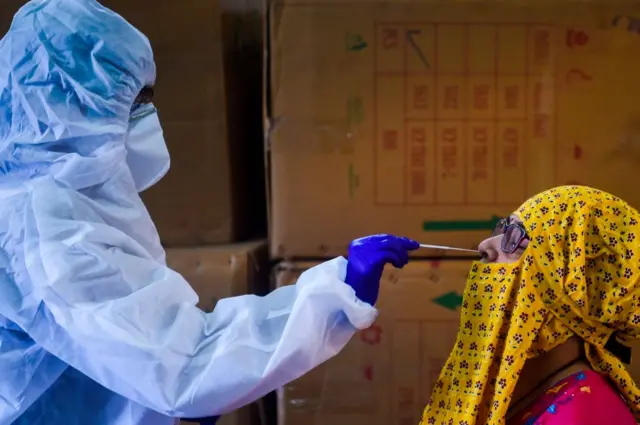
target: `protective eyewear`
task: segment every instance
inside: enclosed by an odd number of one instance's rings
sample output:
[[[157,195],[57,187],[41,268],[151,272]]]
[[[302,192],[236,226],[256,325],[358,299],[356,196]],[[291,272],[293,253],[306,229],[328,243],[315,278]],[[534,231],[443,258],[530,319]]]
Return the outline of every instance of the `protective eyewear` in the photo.
[[[153,114],[157,112],[157,109],[151,104],[147,104],[141,106],[131,113],[129,120],[130,124],[132,122],[138,121],[147,116]]]
[[[511,222],[509,219],[503,218],[497,224],[493,232],[492,236],[504,235],[501,242],[501,250],[507,254],[511,254],[515,252],[523,241],[524,240],[529,238],[524,227],[521,223]]]
[[[135,99],[131,109],[130,117],[130,121],[135,121],[145,117],[146,116],[156,112],[156,110],[152,103],[154,92],[152,87],[146,86],[141,91]]]

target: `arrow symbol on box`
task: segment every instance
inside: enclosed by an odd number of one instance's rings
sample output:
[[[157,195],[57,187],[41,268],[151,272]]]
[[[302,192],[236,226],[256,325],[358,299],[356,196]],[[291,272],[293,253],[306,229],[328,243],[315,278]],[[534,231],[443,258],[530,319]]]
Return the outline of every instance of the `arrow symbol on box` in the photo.
[[[367,47],[367,43],[361,35],[357,34],[347,34],[347,50],[354,51],[359,51],[363,50]]]
[[[447,293],[442,295],[432,300],[436,304],[440,306],[449,310],[454,311],[462,305],[463,296],[454,291]]]
[[[409,43],[418,57],[427,68],[430,68],[430,64],[426,56],[422,51],[414,38],[414,35],[420,35],[422,31],[414,29],[415,30],[408,30],[406,34],[408,43]]]

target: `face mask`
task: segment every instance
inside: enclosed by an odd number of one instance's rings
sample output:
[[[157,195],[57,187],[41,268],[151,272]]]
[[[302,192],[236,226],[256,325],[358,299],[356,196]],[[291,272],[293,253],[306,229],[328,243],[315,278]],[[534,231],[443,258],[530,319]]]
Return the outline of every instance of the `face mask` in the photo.
[[[132,115],[130,120],[126,143],[127,155],[127,163],[133,178],[137,192],[142,192],[156,183],[166,174],[170,165],[170,160],[156,108],[151,104],[146,104],[137,109]]]
[[[510,403],[512,393],[531,348],[535,336],[542,326],[547,313],[541,300],[528,294],[521,286],[523,260],[509,264],[489,264],[474,262],[464,292],[460,326],[455,346],[435,385],[430,402],[424,413],[422,424],[452,424],[456,425],[493,424],[504,424],[504,417]]]

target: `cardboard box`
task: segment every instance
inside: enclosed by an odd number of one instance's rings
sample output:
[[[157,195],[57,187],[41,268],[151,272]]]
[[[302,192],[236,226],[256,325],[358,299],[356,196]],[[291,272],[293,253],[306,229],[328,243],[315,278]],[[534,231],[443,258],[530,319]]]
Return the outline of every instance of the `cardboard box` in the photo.
[[[171,249],[167,249],[167,262],[170,267],[180,273],[191,285],[200,297],[199,306],[206,311],[212,311],[217,301],[222,298],[247,294],[254,294],[265,295],[269,289],[269,267],[266,241],[261,241],[223,246]],[[261,400],[251,405],[224,416],[218,421],[217,425],[266,425],[265,408]],[[190,425],[194,422],[182,421],[180,425]]]
[[[267,230],[262,115],[262,11],[259,0],[186,0],[178,2],[167,0],[140,2],[124,0],[101,0],[102,4],[118,13],[143,32],[151,40],[157,68],[154,102],[158,109],[171,157],[171,169],[165,178],[142,195],[163,241],[166,246],[186,246],[232,242],[266,236]],[[5,34],[15,13],[27,0],[3,0],[0,15],[0,35]]]
[[[381,314],[373,327],[357,334],[340,354],[296,381],[279,390],[278,399],[279,425],[300,425],[321,424],[350,425],[357,423],[376,425],[402,424],[413,425],[418,424],[434,383],[455,342],[459,320],[458,309],[471,262],[464,260],[437,261],[412,261],[403,270],[386,269],[382,281],[378,308]],[[294,283],[302,271],[316,264],[308,263],[283,263],[276,272],[276,285],[281,286]]]
[[[258,95],[256,112],[244,111],[246,95],[241,93],[229,103],[224,82],[231,82],[233,90],[250,72],[226,68],[227,64],[237,67],[239,54],[227,62],[224,52],[233,51],[234,42],[225,43],[219,1],[203,0],[136,2],[125,0],[102,0],[103,4],[120,14],[148,37],[153,47],[157,69],[154,102],[158,108],[172,162],[170,171],[163,180],[143,194],[143,198],[158,228],[163,243],[168,246],[186,246],[232,242],[265,235],[266,213],[260,214],[265,208],[262,137]],[[261,80],[260,66],[248,69],[255,73],[254,79]],[[250,82],[246,83],[259,93],[261,88]],[[238,130],[238,120],[244,123],[244,132]]]
[[[269,263],[266,241],[257,241],[244,243],[203,247],[166,249],[167,265],[182,275],[194,289],[200,298],[199,307],[208,312],[212,311],[218,299],[247,294],[265,295],[269,290]]]
[[[640,128],[637,101],[640,80],[635,75],[640,59],[640,39],[637,33],[640,16],[639,2],[581,2],[559,1],[477,2],[403,1],[399,2],[272,0],[269,10],[267,144],[270,154],[272,253],[280,258],[343,254],[351,238],[385,232],[409,236],[428,243],[475,247],[491,230],[498,216],[508,215],[529,196],[558,184],[580,183],[611,191],[640,208],[640,194],[630,182],[640,179]]]

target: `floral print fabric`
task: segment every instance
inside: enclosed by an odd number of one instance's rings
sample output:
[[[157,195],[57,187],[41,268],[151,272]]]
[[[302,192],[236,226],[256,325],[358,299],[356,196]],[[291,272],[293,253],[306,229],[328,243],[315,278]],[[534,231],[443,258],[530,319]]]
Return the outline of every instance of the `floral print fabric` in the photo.
[[[463,297],[460,327],[455,346],[434,387],[431,399],[424,412],[421,425],[483,425],[504,424],[513,391],[526,359],[535,357],[560,345],[575,335],[584,340],[587,357],[594,370],[609,376],[636,415],[640,417],[640,391],[621,362],[604,348],[613,333],[622,343],[640,337],[640,312],[637,305],[640,292],[640,250],[637,243],[640,232],[640,214],[622,200],[602,191],[580,186],[564,186],[546,191],[525,202],[515,213],[523,222],[531,242],[518,262],[509,264],[493,264],[473,263]]]

